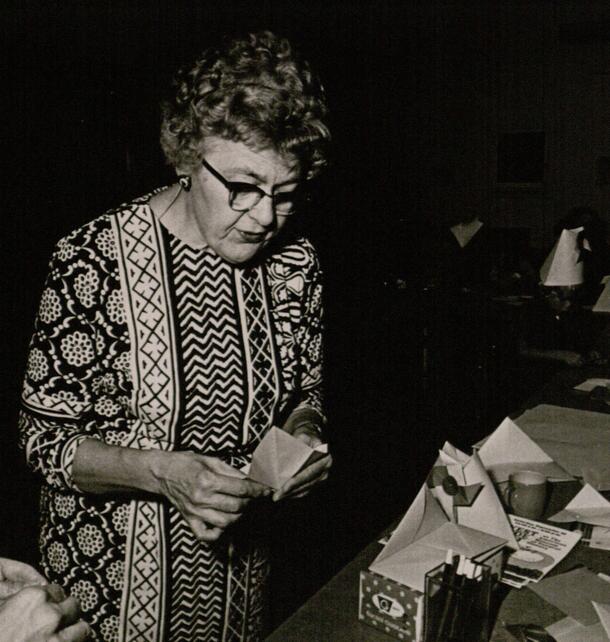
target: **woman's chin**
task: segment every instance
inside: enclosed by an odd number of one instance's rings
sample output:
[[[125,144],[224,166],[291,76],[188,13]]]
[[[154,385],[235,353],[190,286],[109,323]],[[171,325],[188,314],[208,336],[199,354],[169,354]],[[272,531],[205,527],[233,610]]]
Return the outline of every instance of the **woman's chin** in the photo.
[[[238,266],[252,261],[262,250],[266,244],[262,242],[260,243],[236,244],[226,248],[222,248],[217,252],[223,259],[232,264]]]

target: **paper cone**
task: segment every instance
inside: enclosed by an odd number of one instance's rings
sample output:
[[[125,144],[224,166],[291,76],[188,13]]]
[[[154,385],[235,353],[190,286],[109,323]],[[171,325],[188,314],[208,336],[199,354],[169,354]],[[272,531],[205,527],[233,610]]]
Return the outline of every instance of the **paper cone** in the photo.
[[[580,227],[570,230],[564,229],[555,245],[546,259],[540,270],[540,277],[544,286],[570,286],[584,283],[584,271],[581,259],[581,252],[578,246],[578,235],[584,228]]]

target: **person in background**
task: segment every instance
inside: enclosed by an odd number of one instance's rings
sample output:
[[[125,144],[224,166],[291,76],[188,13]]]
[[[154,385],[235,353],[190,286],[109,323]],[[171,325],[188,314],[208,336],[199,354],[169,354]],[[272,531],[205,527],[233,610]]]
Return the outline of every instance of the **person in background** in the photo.
[[[583,262],[583,283],[579,291],[579,301],[584,305],[592,304],[599,294],[599,285],[603,277],[610,274],[610,247],[608,243],[608,232],[606,224],[594,209],[586,206],[579,206],[570,209],[568,213],[555,227],[555,237],[558,238],[563,229],[570,229],[583,228],[578,240],[582,251],[581,255]]]
[[[72,597],[66,597],[62,589],[56,585],[49,584],[45,577],[28,564],[5,558],[0,558],[0,642],[82,642],[88,638],[90,628],[83,620],[79,619],[80,611],[77,601]]]
[[[30,348],[21,415],[21,443],[30,466],[44,476],[40,540],[43,568],[48,577],[78,598],[95,640],[106,642],[260,640],[265,634],[269,568],[268,501],[303,496],[327,477],[332,458],[327,454],[274,491],[249,479],[240,471],[271,426],[277,426],[313,447],[323,442],[322,377],[322,283],[318,255],[310,242],[295,232],[295,219],[303,214],[308,182],[325,167],[329,139],[325,94],[317,77],[287,40],[264,31],[208,48],[191,66],[179,71],[163,111],[161,146],[178,180],[95,219],[60,240],[54,253]]]
[[[602,333],[604,324],[587,309],[583,308],[583,297],[590,291],[600,292],[599,279],[586,270],[591,251],[583,226],[570,229],[563,228],[553,248],[540,269],[541,286],[538,296],[525,308],[521,326],[519,351],[522,358],[576,367],[588,364],[600,364],[606,361],[608,349],[599,342],[606,336]]]

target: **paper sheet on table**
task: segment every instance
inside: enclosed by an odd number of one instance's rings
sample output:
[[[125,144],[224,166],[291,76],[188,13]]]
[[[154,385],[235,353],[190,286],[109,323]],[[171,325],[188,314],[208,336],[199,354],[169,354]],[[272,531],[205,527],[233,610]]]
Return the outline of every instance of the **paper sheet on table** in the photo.
[[[592,309],[594,313],[595,312],[610,312],[610,280],[607,276],[601,281],[604,283],[604,287]]]
[[[460,487],[480,485],[480,490],[470,506],[455,506],[455,496],[449,495],[444,489],[442,485],[435,485],[432,489],[432,493],[439,502],[449,519],[465,526],[491,534],[506,540],[509,547],[517,550],[518,546],[507,516],[497,494],[496,490],[476,451],[470,457],[447,442],[439,452],[439,456],[433,469],[446,467],[447,474],[455,479]],[[457,519],[454,520],[454,506]]]
[[[610,527],[610,502],[607,500],[589,484],[586,484],[571,501],[567,504],[565,508],[549,518],[550,521],[557,522],[577,522]]]
[[[608,638],[600,622],[588,626],[584,626],[574,619],[570,617],[566,617],[546,627],[546,631],[551,635],[556,642],[608,642]]]
[[[576,390],[587,392],[591,392],[595,387],[601,387],[610,388],[610,379],[598,378],[590,378],[579,384],[573,387]]]
[[[583,625],[587,626],[597,623],[599,619],[596,611],[591,601],[606,604],[610,602],[610,583],[602,579],[587,568],[578,568],[565,573],[546,578],[539,583],[530,585],[529,588],[545,600]]]
[[[511,473],[523,470],[529,470],[541,473],[551,481],[565,481],[570,480],[574,478],[554,461],[551,457],[520,429],[518,425],[507,416],[497,428],[484,442],[478,449],[478,454],[485,468],[496,483],[507,481]]]
[[[543,404],[528,410],[515,420],[519,427],[541,447],[549,456],[569,473],[583,479],[598,490],[610,490],[610,468],[608,464],[610,457],[610,414],[600,413]]]
[[[439,504],[425,485],[419,492],[410,508],[393,533],[385,547],[369,567],[374,572],[419,591],[424,591],[426,573],[443,563],[450,548],[455,555],[465,555],[473,560],[505,545],[505,540],[479,531],[449,522]]]
[[[242,468],[242,472],[246,473],[249,478],[276,489],[280,488],[283,484],[305,467],[326,455],[328,451],[327,443],[312,448],[299,439],[276,427],[272,427],[267,433],[254,451],[250,466]]]
[[[578,531],[570,531],[559,527],[510,514],[509,517],[519,544],[519,550],[511,554],[505,564],[501,579],[502,583],[519,588],[533,582],[538,582],[550,572],[560,561],[566,557],[582,537],[582,533]]]

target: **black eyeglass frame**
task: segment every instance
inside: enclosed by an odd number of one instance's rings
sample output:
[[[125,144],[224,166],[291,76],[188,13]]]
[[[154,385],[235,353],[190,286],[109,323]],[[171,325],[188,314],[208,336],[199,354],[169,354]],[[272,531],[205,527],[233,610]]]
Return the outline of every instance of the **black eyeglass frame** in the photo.
[[[286,213],[277,211],[276,201],[277,197],[283,195],[290,196],[291,200],[298,200],[298,195],[304,188],[298,187],[294,190],[277,194],[267,193],[256,184],[242,181],[229,181],[203,158],[201,160],[201,165],[211,173],[228,191],[228,205],[235,211],[242,213],[247,213],[257,206],[260,201],[265,196],[269,197],[273,204],[276,215],[285,217],[294,215],[296,210]],[[243,186],[248,190],[258,194],[258,199],[248,209],[234,208],[233,203],[236,197],[236,192],[240,190],[234,186]]]

